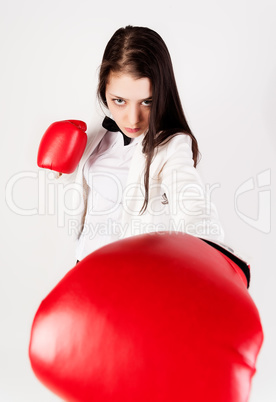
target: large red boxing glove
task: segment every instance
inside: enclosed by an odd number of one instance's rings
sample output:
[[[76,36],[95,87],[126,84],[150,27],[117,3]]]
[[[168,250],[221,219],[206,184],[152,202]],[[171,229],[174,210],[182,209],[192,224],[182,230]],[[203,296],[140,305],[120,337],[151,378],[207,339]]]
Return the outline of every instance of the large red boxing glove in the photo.
[[[41,140],[38,152],[37,163],[39,167],[46,168],[62,173],[72,173],[76,168],[83,154],[87,141],[87,136],[85,132],[87,129],[86,123],[76,120],[66,120],[52,123],[46,131]]]
[[[72,402],[203,402],[246,402],[249,396],[251,379],[255,371],[255,364],[263,339],[262,327],[257,309],[247,290],[238,267],[217,250],[199,239],[182,233],[161,235],[156,233],[137,236],[115,242],[92,253],[83,260],[64,277],[40,305],[33,324],[29,353],[33,369],[37,377],[49,388],[63,399]]]

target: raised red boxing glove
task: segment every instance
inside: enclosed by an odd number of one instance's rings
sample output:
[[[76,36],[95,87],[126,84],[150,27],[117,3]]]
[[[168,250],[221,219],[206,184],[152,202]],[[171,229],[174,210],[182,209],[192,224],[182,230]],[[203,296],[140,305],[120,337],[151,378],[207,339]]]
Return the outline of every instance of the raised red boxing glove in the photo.
[[[87,141],[87,136],[85,132],[87,129],[86,123],[78,120],[65,120],[51,124],[42,137],[39,147],[37,159],[37,163],[39,167],[46,168],[62,173],[72,173],[76,168],[83,154]]]
[[[33,323],[29,352],[33,370],[42,383],[66,401],[75,402],[210,402],[248,402],[252,376],[255,372],[255,364],[263,339],[263,334],[259,314],[242,278],[243,273],[220,252],[199,239],[183,233],[165,234],[155,233],[137,236],[115,242],[92,253],[72,269],[57,285],[40,305]]]

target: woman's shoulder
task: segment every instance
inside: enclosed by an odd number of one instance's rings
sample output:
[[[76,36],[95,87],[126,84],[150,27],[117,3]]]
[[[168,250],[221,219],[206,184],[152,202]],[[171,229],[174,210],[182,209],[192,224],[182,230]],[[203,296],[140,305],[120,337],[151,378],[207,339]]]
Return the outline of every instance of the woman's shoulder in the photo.
[[[163,146],[166,151],[167,155],[170,155],[177,152],[182,153],[183,151],[188,153],[192,152],[192,141],[191,137],[187,134],[182,132],[179,132],[174,134],[166,140],[163,144]]]
[[[171,137],[169,140],[170,143],[171,141],[171,144],[187,144],[191,146],[192,144],[192,140],[189,134],[182,132],[178,132],[171,136]]]
[[[168,162],[172,160],[174,161],[179,160],[183,162],[185,161],[189,161],[188,163],[193,165],[192,141],[189,135],[182,132],[174,134],[169,138],[168,138],[162,143],[158,146],[155,152],[154,160],[159,163],[167,164]]]

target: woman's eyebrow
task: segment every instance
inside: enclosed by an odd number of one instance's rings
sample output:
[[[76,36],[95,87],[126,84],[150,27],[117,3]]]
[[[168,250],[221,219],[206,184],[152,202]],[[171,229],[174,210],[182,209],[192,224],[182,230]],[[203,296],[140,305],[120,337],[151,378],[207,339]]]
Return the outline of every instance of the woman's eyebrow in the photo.
[[[110,93],[109,94],[110,96],[116,98],[120,99],[129,100],[125,98],[121,96],[120,96]]]

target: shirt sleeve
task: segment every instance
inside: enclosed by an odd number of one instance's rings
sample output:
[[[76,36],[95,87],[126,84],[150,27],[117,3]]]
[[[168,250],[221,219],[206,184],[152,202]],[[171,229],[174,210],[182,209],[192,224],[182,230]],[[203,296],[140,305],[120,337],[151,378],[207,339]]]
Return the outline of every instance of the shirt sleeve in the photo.
[[[171,218],[174,222],[176,228],[180,227],[180,230],[198,237],[213,240],[224,241],[224,233],[219,220],[218,212],[211,198],[211,194],[209,186],[204,184],[197,170],[194,166],[190,137],[184,134],[179,134],[171,139],[167,147],[166,161],[162,169],[162,185],[166,194]]]

